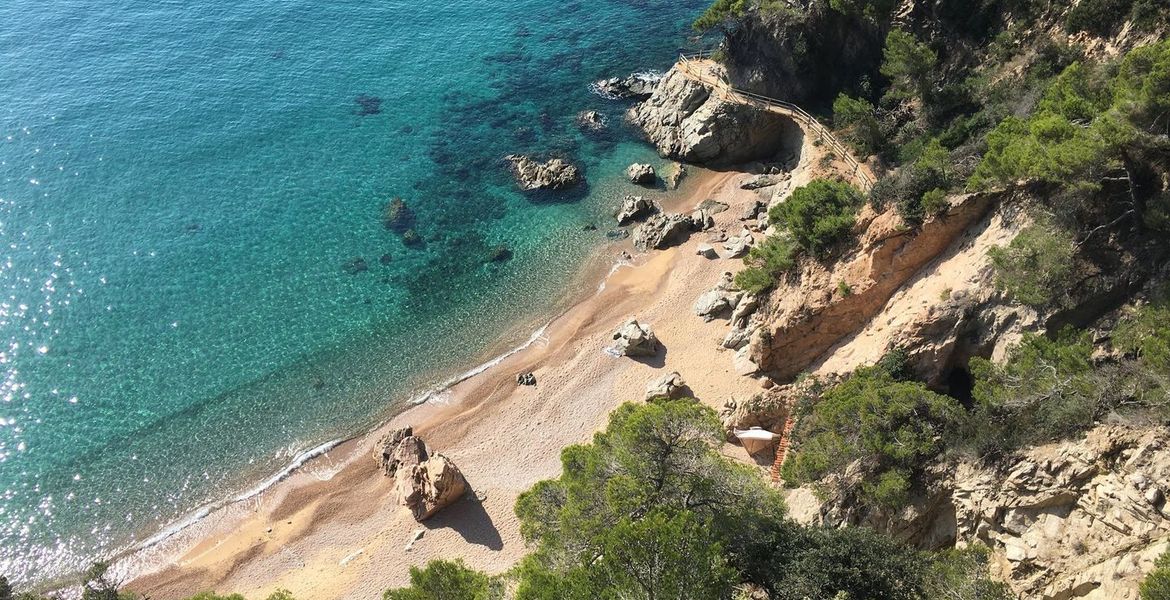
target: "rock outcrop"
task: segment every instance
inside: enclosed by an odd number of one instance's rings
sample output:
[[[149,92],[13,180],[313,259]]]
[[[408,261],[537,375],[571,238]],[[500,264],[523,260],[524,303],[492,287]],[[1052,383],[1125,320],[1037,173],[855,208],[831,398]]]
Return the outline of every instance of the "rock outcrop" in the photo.
[[[553,158],[543,162],[539,162],[528,156],[518,155],[510,155],[505,158],[510,162],[518,185],[522,190],[529,191],[544,189],[552,190],[565,188],[578,184],[581,179],[580,171],[576,166],[561,158]]]
[[[648,383],[645,399],[650,400],[661,398],[677,399],[687,397],[692,394],[685,381],[678,372],[672,372]]]
[[[411,426],[390,431],[375,443],[373,457],[385,476],[394,478],[394,493],[401,503],[410,509],[415,519],[421,521],[429,518],[443,508],[459,499],[467,489],[466,481],[459,469],[446,457],[437,453],[428,456],[427,448],[422,439],[414,435]]]
[[[640,72],[621,78],[614,77],[597,81],[591,86],[594,92],[608,99],[618,100],[623,99],[634,99],[643,100],[648,98],[652,95],[662,79],[662,74],[655,72]]]
[[[688,162],[716,164],[732,164],[773,157],[786,148],[790,151],[800,147],[801,130],[792,120],[782,115],[743,104],[723,100],[712,94],[709,89],[676,70],[670,70],[649,99],[629,111],[629,120],[641,128],[663,156]]]
[[[855,230],[858,234],[858,246],[829,268],[814,261],[803,262],[799,275],[784,282],[772,293],[765,309],[765,325],[752,335],[748,358],[762,369],[780,379],[790,379],[807,368],[837,345],[865,337],[859,336],[904,285],[918,281],[933,261],[944,260],[948,254],[962,253],[972,237],[987,230],[992,210],[1023,192],[1010,190],[953,196],[946,214],[927,221],[917,229],[907,226],[893,210],[878,214],[867,208],[863,210]],[[968,257],[973,276],[989,276],[985,249]],[[926,321],[907,325],[908,330],[928,326]],[[842,295],[836,291],[844,282],[851,292]],[[932,355],[946,364],[948,358],[938,351]],[[941,288],[929,301],[937,303],[941,295]],[[878,357],[889,348],[875,348]],[[965,320],[959,331],[972,324]],[[956,317],[966,314],[957,309]],[[897,332],[889,331],[891,339]]]
[[[640,196],[627,195],[616,213],[615,217],[619,226],[623,226],[635,221],[642,219],[660,211],[660,209],[656,202],[652,201]]]
[[[405,438],[413,436],[412,428],[409,426],[395,429],[382,436],[374,445],[373,457],[379,468],[388,476],[394,475],[399,465],[394,459],[395,454],[399,445]]]
[[[596,132],[604,130],[607,124],[606,117],[596,110],[586,110],[579,113],[576,117],[576,124],[582,131],[591,132]]]
[[[687,239],[692,231],[702,227],[701,223],[698,228],[690,216],[658,213],[653,215],[644,223],[637,228],[633,235],[633,243],[635,248],[641,251],[646,251],[652,249],[664,249],[683,242]]]
[[[1041,446],[993,465],[970,460],[936,466],[928,472],[929,490],[913,506],[896,514],[858,514],[857,509],[839,498],[820,507],[817,519],[827,525],[866,524],[878,527],[921,547],[935,549],[979,543],[991,548],[993,574],[1010,584],[1016,593],[1026,598],[1103,600],[1108,599],[1137,600],[1137,583],[1167,546],[1170,535],[1170,508],[1165,497],[1170,490],[1170,431],[1157,427],[1144,428],[1127,425],[1101,425],[1081,439]]]
[[[612,347],[615,352],[623,356],[636,357],[654,356],[658,353],[659,343],[653,331],[647,326],[640,324],[636,319],[630,319],[618,328],[612,337],[615,343]]]
[[[657,180],[657,176],[651,164],[635,163],[629,166],[626,171],[626,176],[632,183],[640,185],[653,185]]]
[[[462,473],[451,460],[441,454],[436,454],[417,465],[399,470],[396,479],[396,487],[403,505],[410,509],[415,519],[421,521],[428,519],[445,507],[453,503],[463,496],[467,489],[466,481]]]

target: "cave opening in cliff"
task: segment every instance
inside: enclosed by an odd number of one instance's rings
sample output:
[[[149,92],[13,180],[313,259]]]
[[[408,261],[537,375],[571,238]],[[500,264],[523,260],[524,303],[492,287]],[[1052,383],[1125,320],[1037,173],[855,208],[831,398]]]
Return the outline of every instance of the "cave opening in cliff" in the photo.
[[[970,409],[973,404],[973,394],[974,380],[969,371],[964,367],[953,367],[947,373],[944,379],[945,393],[951,397],[956,399],[966,408]]]

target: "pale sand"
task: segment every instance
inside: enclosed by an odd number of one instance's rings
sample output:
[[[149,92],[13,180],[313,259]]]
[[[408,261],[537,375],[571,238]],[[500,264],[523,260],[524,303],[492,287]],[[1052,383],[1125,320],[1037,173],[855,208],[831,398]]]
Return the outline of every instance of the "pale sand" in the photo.
[[[734,374],[731,353],[718,346],[729,327],[724,319],[705,323],[691,310],[696,297],[717,283],[724,271],[740,269],[741,260],[708,260],[695,254],[696,245],[705,241],[708,233],[696,233],[682,246],[635,257],[635,266],[620,268],[608,278],[602,291],[574,306],[550,324],[541,340],[491,369],[460,384],[438,400],[409,410],[386,426],[412,425],[432,449],[452,458],[475,491],[424,524],[416,523],[391,493],[390,479],[380,475],[369,453],[378,433],[345,443],[255,499],[219,511],[174,538],[129,560],[128,566],[158,565],[128,586],[157,600],[180,598],[204,590],[241,593],[256,600],[279,588],[288,588],[300,599],[378,599],[384,589],[406,583],[409,567],[437,558],[462,558],[472,567],[494,573],[505,571],[527,552],[512,509],[517,496],[536,482],[559,474],[559,454],[566,445],[588,442],[619,403],[643,400],[647,383],[671,371],[679,371],[702,402],[717,409],[730,398],[745,398],[760,392],[759,381]],[[667,202],[666,211],[688,211],[705,198],[716,198],[732,207],[715,216],[717,226],[733,234],[741,228],[738,215],[757,195],[737,188],[745,176],[739,173],[702,173],[687,183],[685,192]],[[641,362],[604,353],[616,326],[631,316],[651,326],[666,349],[659,357]],[[534,371],[538,386],[517,387],[515,373]],[[403,550],[418,528],[426,532],[410,551]],[[810,163],[815,153],[807,152],[803,163]],[[728,450],[746,458],[741,449]]]

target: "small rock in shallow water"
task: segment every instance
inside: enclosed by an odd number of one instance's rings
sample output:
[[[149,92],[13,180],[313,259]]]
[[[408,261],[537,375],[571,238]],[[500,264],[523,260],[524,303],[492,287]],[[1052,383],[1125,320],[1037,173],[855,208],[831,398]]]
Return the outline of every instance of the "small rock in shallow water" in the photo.
[[[648,164],[635,163],[630,165],[626,170],[626,174],[629,180],[633,183],[641,185],[650,185],[656,182],[657,178],[656,174],[652,166]]]
[[[355,98],[358,108],[356,112],[359,116],[366,116],[380,114],[382,99],[376,96],[364,95],[360,95]]]
[[[399,197],[395,197],[388,202],[383,212],[383,224],[386,229],[401,233],[411,228],[414,224],[415,216],[404,200]]]
[[[423,241],[420,235],[413,229],[408,229],[403,233],[402,238],[404,245],[415,247],[423,245]]]
[[[380,256],[379,261],[381,265],[387,265],[391,264],[392,260],[392,254],[387,253]]]
[[[594,110],[586,110],[577,115],[576,120],[578,127],[585,131],[600,131],[606,127],[606,119],[602,114]]]
[[[505,245],[501,244],[493,248],[488,255],[488,262],[505,262],[509,260],[513,257],[513,252]]]
[[[355,275],[368,270],[368,265],[363,257],[355,257],[348,260],[342,265],[342,269],[346,274]]]

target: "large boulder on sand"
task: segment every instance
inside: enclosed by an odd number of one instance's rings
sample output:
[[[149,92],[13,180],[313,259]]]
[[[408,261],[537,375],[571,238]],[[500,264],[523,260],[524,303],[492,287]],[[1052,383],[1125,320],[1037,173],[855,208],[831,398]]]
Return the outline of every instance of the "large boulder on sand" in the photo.
[[[460,498],[467,489],[466,481],[459,469],[446,457],[437,453],[430,456],[422,439],[413,435],[411,426],[390,431],[375,444],[373,456],[379,467],[386,476],[394,477],[394,492],[402,504],[410,508],[416,520],[421,521],[431,517],[440,510]]]
[[[398,470],[395,486],[402,504],[410,509],[416,521],[426,520],[443,508],[458,500],[467,491],[467,483],[462,473],[451,460],[437,452],[430,458],[417,465]]]
[[[581,178],[579,169],[574,165],[560,158],[553,158],[544,162],[539,162],[528,156],[520,155],[510,155],[505,157],[511,164],[517,183],[522,190],[529,191],[541,189],[559,189],[569,187],[578,183]]]
[[[656,183],[657,177],[654,169],[651,164],[635,163],[629,166],[626,171],[627,178],[634,184],[645,185],[650,185]]]
[[[659,211],[659,207],[656,203],[641,196],[637,196],[627,195],[615,215],[619,226],[623,226],[637,220],[641,219]]]
[[[675,399],[687,397],[690,391],[685,381],[678,372],[672,372],[656,380],[650,382],[647,388],[646,395],[646,400],[652,400],[658,398],[664,398]]]
[[[641,251],[646,251],[650,249],[662,249],[684,242],[694,228],[693,220],[688,216],[676,214],[664,214],[660,213],[652,216],[635,231],[633,237],[633,243],[635,248]]]
[[[412,427],[409,426],[395,429],[382,436],[374,445],[373,457],[379,468],[388,476],[393,476],[399,465],[396,458],[396,453],[402,441],[407,438],[413,436]],[[425,456],[420,460],[425,460]]]
[[[635,319],[631,319],[620,327],[613,335],[615,342],[613,348],[621,355],[634,357],[639,356],[654,356],[658,350],[658,340],[650,328],[639,323]]]

